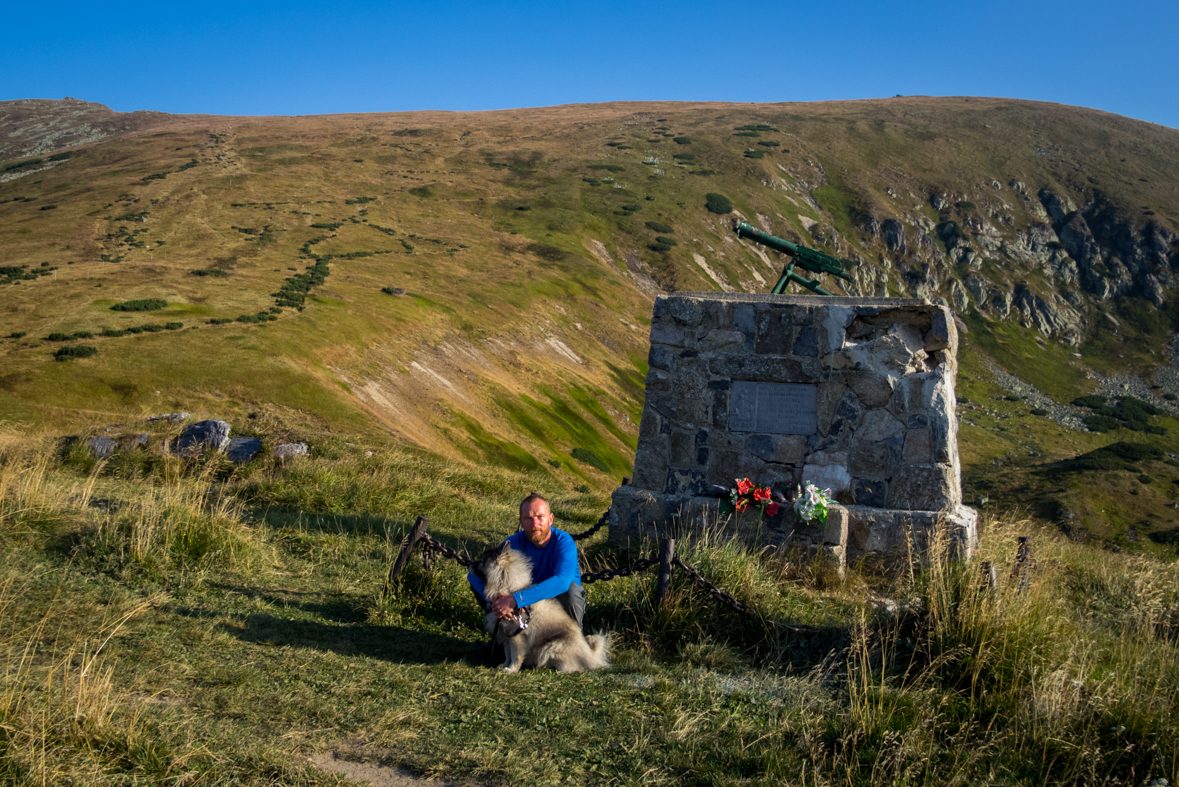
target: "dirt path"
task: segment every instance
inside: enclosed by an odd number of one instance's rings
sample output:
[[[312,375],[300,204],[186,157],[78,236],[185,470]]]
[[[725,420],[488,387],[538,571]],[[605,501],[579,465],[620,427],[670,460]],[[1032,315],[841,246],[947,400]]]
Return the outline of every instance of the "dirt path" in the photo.
[[[416,777],[408,770],[380,765],[374,763],[356,762],[339,758],[338,752],[328,751],[313,755],[310,759],[313,764],[320,769],[341,775],[357,782],[367,783],[376,787],[449,787],[452,783]]]

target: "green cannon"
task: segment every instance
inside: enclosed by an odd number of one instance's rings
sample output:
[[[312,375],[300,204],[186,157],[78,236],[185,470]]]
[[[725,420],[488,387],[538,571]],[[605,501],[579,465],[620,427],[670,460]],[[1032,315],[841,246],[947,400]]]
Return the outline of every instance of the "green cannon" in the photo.
[[[734,228],[738,237],[748,239],[790,256],[791,260],[785,267],[781,276],[771,291],[772,294],[783,294],[791,280],[818,294],[830,296],[834,294],[824,289],[816,282],[793,272],[796,264],[808,271],[818,274],[831,274],[848,281],[854,281],[853,277],[845,270],[840,260],[813,249],[790,242],[757,229],[744,222],[735,223]]]

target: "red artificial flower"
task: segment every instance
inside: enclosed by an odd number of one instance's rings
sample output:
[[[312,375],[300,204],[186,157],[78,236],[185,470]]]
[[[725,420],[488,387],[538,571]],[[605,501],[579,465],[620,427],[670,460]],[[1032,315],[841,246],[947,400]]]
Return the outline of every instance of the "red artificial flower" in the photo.
[[[779,503],[771,502],[765,509],[766,516],[770,517],[775,516],[779,509]]]
[[[745,496],[753,486],[749,479],[745,478],[737,482],[737,488],[739,495]]]
[[[768,501],[770,498],[770,490],[767,486],[766,488],[755,488],[752,497],[755,502]]]
[[[741,498],[736,501],[735,507],[738,512],[743,512],[747,510],[750,505],[750,501],[746,498]]]

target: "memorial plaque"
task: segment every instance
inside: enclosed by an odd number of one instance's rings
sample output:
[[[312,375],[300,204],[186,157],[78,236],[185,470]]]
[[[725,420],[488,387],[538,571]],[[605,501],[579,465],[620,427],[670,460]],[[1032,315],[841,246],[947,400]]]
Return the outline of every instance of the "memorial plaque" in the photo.
[[[813,435],[817,433],[817,385],[733,381],[731,391],[729,421],[729,431],[753,432],[779,434]]]

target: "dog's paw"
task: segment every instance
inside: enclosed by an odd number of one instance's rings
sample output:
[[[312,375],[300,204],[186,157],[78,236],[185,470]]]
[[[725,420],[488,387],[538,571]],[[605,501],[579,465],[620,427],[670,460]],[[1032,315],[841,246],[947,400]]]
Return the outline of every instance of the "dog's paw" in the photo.
[[[502,670],[507,674],[513,674],[518,672],[520,668],[517,664],[516,666],[510,665],[503,665]]]

